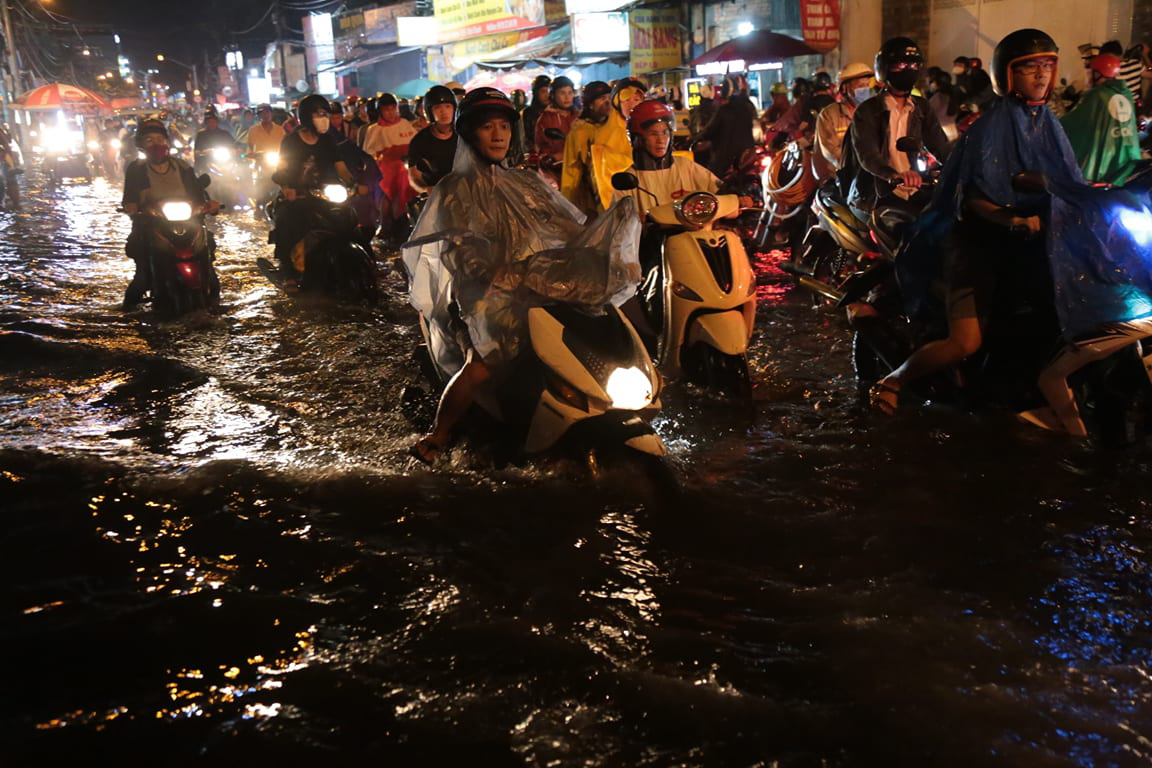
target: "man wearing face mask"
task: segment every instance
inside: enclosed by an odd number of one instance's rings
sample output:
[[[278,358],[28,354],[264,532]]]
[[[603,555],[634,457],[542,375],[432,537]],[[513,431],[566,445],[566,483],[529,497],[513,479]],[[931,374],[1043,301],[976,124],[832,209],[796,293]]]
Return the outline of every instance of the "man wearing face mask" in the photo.
[[[297,271],[290,252],[305,235],[304,227],[307,217],[301,214],[300,206],[313,204],[314,200],[308,193],[326,183],[340,181],[347,185],[353,184],[354,179],[329,132],[331,124],[328,101],[321,96],[314,94],[301,99],[297,109],[300,127],[282,141],[280,151],[279,164],[272,180],[281,186],[283,199],[276,205],[276,219],[273,237],[276,247],[276,257],[284,271],[291,273]]]
[[[923,179],[913,168],[917,153],[897,150],[897,144],[904,136],[913,139],[943,162],[949,151],[948,139],[926,99],[912,94],[920,73],[923,57],[916,43],[909,38],[897,37],[886,41],[875,56],[874,69],[876,78],[883,86],[881,93],[864,101],[855,111],[842,153],[845,175],[852,180],[847,201],[857,214],[865,219],[880,198],[893,196],[907,200],[920,188]]]
[[[838,75],[838,89],[841,100],[823,108],[817,117],[813,157],[813,164],[817,177],[822,180],[829,178],[842,167],[842,149],[844,138],[850,126],[857,106],[871,97],[873,69],[864,63],[852,63],[845,66]]]
[[[139,215],[164,200],[176,198],[210,204],[206,212],[215,212],[220,205],[209,200],[207,193],[197,180],[195,171],[181,160],[171,155],[169,136],[165,125],[159,120],[143,120],[138,127],[135,136],[135,145],[145,153],[145,158],[135,160],[126,166],[122,202],[123,212],[132,217],[132,229],[126,243],[126,254],[135,261],[136,271],[124,295],[123,308],[127,310],[140,303],[150,287],[150,270],[146,244],[148,217]]]

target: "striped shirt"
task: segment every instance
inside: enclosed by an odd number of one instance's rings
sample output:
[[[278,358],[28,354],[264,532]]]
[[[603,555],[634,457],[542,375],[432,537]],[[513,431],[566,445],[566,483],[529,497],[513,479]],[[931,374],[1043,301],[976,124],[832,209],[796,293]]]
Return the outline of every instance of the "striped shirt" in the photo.
[[[1117,77],[1124,82],[1132,93],[1137,104],[1141,104],[1142,86],[1142,75],[1144,68],[1143,62],[1135,58],[1125,58],[1122,62],[1120,70]]]

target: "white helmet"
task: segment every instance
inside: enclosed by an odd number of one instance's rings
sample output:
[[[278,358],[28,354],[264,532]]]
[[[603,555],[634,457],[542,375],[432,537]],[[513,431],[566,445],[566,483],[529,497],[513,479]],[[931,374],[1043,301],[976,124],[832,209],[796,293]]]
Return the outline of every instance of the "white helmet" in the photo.
[[[863,63],[858,62],[854,62],[848,64],[841,69],[837,76],[837,86],[850,80],[866,76],[870,77],[874,75],[873,67]]]

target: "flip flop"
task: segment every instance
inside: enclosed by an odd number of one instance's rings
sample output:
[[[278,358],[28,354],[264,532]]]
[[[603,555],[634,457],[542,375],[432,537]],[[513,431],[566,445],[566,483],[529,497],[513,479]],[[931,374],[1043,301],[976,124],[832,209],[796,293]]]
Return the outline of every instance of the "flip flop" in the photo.
[[[893,417],[898,409],[900,389],[889,384],[882,380],[873,385],[869,391],[869,405],[886,416]],[[888,399],[888,395],[893,396]]]
[[[428,438],[424,437],[419,440],[408,449],[409,454],[423,463],[429,466],[433,465],[444,449],[436,445]]]

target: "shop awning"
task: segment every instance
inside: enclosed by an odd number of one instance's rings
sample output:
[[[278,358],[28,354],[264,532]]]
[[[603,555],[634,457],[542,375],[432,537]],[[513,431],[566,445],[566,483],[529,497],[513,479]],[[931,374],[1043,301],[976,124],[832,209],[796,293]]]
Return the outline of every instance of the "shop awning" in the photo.
[[[573,57],[570,24],[566,23],[556,27],[543,37],[528,41],[509,48],[493,52],[487,59],[475,61],[476,66],[494,69],[507,69],[535,64],[542,64],[554,66],[577,66],[603,61],[606,56],[585,57],[587,56]]]
[[[370,66],[407,53],[424,50],[418,47],[400,47],[394,44],[379,46],[364,46],[360,56],[320,67],[318,72],[333,72],[340,74]]]

